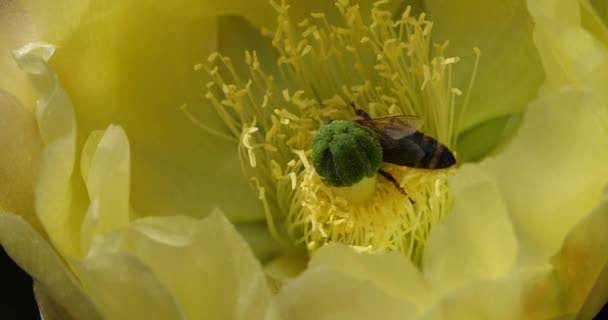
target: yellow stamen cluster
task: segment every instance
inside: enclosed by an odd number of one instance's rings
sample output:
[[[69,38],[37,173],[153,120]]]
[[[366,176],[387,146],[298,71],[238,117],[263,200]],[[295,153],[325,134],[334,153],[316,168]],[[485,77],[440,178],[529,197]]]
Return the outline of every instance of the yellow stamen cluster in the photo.
[[[284,3],[274,5],[279,14],[277,27],[271,43],[279,52],[279,74],[271,75],[264,72],[256,52],[246,52],[245,59],[250,71],[246,79],[237,73],[229,59],[216,53],[210,56],[207,64],[202,65],[211,75],[207,96],[231,133],[239,142],[239,155],[245,173],[255,186],[264,205],[270,232],[278,239],[290,238],[294,243],[304,243],[310,251],[330,242],[345,243],[367,251],[398,250],[410,256],[415,262],[419,262],[429,230],[447,211],[449,200],[447,181],[448,170],[422,170],[383,164],[382,169],[394,176],[408,195],[404,196],[392,183],[383,177],[364,182],[364,192],[343,190],[327,186],[311,165],[311,142],[317,128],[333,120],[355,118],[350,103],[376,117],[404,114],[418,116],[426,122],[423,131],[450,147],[454,147],[456,127],[455,98],[461,92],[451,85],[451,66],[458,58],[444,58],[446,44],[433,45],[430,39],[432,24],[424,15],[412,18],[409,6],[394,22],[393,13],[380,9],[386,1],[377,2],[371,12],[371,24],[365,24],[357,5],[350,5],[347,0],[339,0],[336,5],[343,18],[343,24],[331,25],[323,13],[314,13],[294,26],[288,16],[288,6]]]

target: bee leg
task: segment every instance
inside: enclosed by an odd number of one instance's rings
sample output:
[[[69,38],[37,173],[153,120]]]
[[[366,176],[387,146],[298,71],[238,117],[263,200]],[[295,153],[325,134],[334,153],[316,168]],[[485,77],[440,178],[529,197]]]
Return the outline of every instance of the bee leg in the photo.
[[[406,196],[408,196],[409,199],[412,203],[413,204],[415,203],[414,200],[409,197],[405,191],[400,185],[396,179],[389,173],[381,169],[379,169],[378,173],[388,180],[393,183],[395,187],[399,190],[399,192]]]
[[[364,111],[360,109],[356,108],[354,102],[350,102],[352,103],[350,104],[353,109],[354,113],[358,116],[366,120],[371,120],[371,117]]]

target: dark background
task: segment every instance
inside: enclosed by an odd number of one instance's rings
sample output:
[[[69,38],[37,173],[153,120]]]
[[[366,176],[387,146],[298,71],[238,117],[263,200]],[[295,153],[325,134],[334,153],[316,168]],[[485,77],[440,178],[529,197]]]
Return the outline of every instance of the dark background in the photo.
[[[40,319],[33,295],[31,278],[16,265],[10,259],[0,246],[0,287],[2,291],[0,294],[0,320],[36,320]],[[608,319],[608,309],[605,305],[601,312],[595,319]]]
[[[32,284],[31,278],[16,265],[12,261],[6,254],[3,248],[0,245],[0,319],[5,320],[35,320],[40,319],[33,295]]]

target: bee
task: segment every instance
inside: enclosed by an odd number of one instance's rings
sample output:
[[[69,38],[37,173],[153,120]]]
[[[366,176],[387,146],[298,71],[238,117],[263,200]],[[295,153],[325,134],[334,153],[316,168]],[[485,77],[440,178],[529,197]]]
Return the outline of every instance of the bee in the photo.
[[[383,153],[382,161],[396,165],[429,170],[448,168],[456,164],[456,160],[452,152],[444,145],[432,137],[426,135],[419,130],[423,124],[422,120],[414,116],[400,115],[372,119],[365,111],[356,108],[353,102],[351,106],[357,116],[361,118],[353,121],[374,131],[378,137]],[[394,177],[380,168],[379,173],[384,177],[390,181],[399,189],[401,193],[406,194]]]

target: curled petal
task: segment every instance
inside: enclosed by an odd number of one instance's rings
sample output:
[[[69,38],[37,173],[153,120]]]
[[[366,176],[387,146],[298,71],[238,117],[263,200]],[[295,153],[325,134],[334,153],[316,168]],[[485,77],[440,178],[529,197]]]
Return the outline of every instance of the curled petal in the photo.
[[[81,241],[83,250],[87,251],[93,238],[127,225],[130,220],[129,208],[130,182],[130,153],[128,140],[122,128],[115,126],[111,126],[104,132],[94,132],[87,141],[85,145],[81,163],[81,172],[87,188],[90,204],[83,222]]]
[[[73,175],[73,168],[76,150],[76,125],[71,100],[61,86],[56,75],[51,69],[47,62],[54,52],[55,46],[43,43],[31,43],[14,52],[15,57],[19,65],[29,76],[37,91],[39,96],[36,113],[41,138],[46,147],[43,153],[36,189],[36,212],[39,219],[58,251],[63,254],[80,255],[79,232],[81,218],[79,214],[74,214],[76,200],[73,194],[79,190],[74,184]]]

